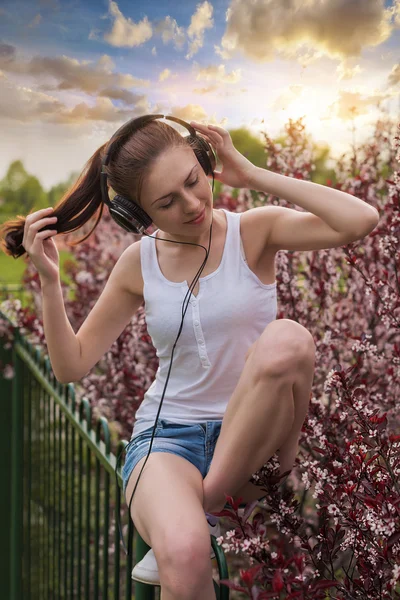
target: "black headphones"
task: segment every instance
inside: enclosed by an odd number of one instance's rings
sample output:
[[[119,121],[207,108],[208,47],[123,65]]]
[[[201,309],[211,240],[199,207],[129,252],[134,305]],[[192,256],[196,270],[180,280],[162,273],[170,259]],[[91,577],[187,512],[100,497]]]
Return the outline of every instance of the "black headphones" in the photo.
[[[102,168],[100,176],[101,189],[103,202],[109,207],[109,211],[113,219],[127,231],[139,234],[143,233],[153,222],[147,213],[135,202],[120,195],[116,194],[112,202],[109,199],[107,183],[107,174],[103,167],[108,165],[112,154],[115,149],[120,147],[129,137],[134,132],[141,128],[151,121],[161,118],[163,118],[176,122],[187,128],[190,134],[184,137],[192,148],[206,175],[213,175],[216,165],[216,158],[213,149],[206,139],[196,133],[196,130],[188,123],[175,117],[158,114],[156,115],[146,115],[132,119],[118,129],[112,137],[107,145],[104,158],[102,160]]]
[[[206,139],[197,134],[196,130],[188,123],[175,117],[160,115],[145,115],[129,121],[118,129],[107,144],[101,168],[100,179],[102,198],[115,222],[129,232],[149,236],[145,231],[153,222],[147,213],[134,201],[117,194],[111,203],[108,193],[107,176],[104,168],[109,162],[114,149],[121,146],[129,137],[133,133],[154,119],[164,118],[179,123],[188,129],[189,133],[186,137],[206,175],[213,176],[213,182],[212,191],[214,187],[214,172],[216,165],[216,157],[213,149]],[[150,454],[153,442],[155,430],[169,378],[175,347],[181,333],[185,314],[189,303],[189,298],[182,313],[182,318],[177,336],[172,351],[168,373],[154,425],[151,441],[147,457],[140,472],[128,506],[129,516],[132,500],[144,467]],[[167,242],[193,245],[202,247],[206,252],[206,257],[192,282],[184,299],[182,307],[196,285],[207,261],[212,237],[212,221],[211,223],[208,250],[203,245],[186,242],[177,242],[160,238],[156,238]],[[133,438],[120,453],[117,458],[115,470],[116,484],[118,488],[118,479],[117,474],[120,458],[134,440]],[[123,539],[119,514],[117,515],[120,537],[126,554],[129,555]]]

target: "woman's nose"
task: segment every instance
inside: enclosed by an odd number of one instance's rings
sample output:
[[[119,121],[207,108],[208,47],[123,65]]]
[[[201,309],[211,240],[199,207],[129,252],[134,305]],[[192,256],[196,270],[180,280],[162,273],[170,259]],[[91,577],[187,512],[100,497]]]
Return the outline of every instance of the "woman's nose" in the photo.
[[[183,201],[184,209],[185,213],[191,214],[197,212],[201,204],[200,200],[199,200],[193,192],[189,192],[185,194],[183,198],[184,202]]]

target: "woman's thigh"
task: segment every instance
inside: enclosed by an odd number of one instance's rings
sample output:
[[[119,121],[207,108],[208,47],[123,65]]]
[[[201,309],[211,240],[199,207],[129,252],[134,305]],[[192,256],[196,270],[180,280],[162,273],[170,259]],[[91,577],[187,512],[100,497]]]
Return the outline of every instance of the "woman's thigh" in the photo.
[[[133,521],[141,536],[157,555],[157,548],[169,548],[172,554],[181,550],[186,545],[191,547],[205,544],[209,553],[210,542],[208,526],[203,508],[203,479],[205,472],[207,444],[204,425],[199,424],[187,425],[177,424],[160,419],[154,434],[151,427],[132,440],[132,446],[128,449],[122,473],[126,501]],[[152,436],[153,442],[150,455],[147,459]],[[140,475],[139,481],[132,499],[132,494]]]
[[[207,422],[207,430],[206,475],[210,468],[214,453],[216,444],[220,435],[222,421],[217,422]],[[265,495],[260,488],[249,481],[239,490],[232,496],[233,500],[236,501],[241,497],[240,507],[244,507],[248,503],[254,500],[259,500],[264,499]],[[226,503],[226,507],[230,508],[230,504]]]
[[[203,550],[209,557],[210,541],[209,532],[203,506],[203,477],[199,470],[185,458],[169,452],[151,452],[142,473],[131,503],[130,514],[137,530],[148,545],[153,548],[159,566],[163,558],[186,552],[193,555],[195,546],[200,555]],[[126,486],[125,495],[128,506],[140,472],[148,454],[138,461],[131,473]]]

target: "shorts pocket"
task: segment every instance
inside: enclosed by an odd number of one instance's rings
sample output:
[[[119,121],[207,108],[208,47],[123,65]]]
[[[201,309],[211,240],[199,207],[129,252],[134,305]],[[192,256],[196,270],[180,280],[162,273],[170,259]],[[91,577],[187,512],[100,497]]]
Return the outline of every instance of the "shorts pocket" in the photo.
[[[194,426],[190,424],[185,424],[177,423],[169,421],[163,419],[159,419],[159,423],[158,428],[163,430],[166,429],[184,429],[190,427]]]
[[[151,438],[154,428],[154,422],[152,425],[144,430],[136,436],[133,439],[133,444],[135,444],[135,442],[147,437]],[[162,428],[162,423],[160,419],[159,418],[156,426],[155,429],[155,434],[157,434]]]
[[[168,421],[164,419],[160,419],[159,422],[160,426],[157,430],[157,434],[161,437],[172,438],[179,437],[188,439],[192,439],[200,434],[202,440],[205,438],[205,429],[202,424],[198,423],[185,424]]]

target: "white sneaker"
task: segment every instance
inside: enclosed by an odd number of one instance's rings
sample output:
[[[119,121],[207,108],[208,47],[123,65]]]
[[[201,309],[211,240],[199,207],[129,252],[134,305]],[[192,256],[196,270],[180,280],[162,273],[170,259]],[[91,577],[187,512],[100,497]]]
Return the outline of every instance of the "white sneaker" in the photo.
[[[140,562],[138,562],[134,567],[131,574],[132,579],[138,582],[160,586],[159,572],[158,574],[158,567],[154,553],[152,549],[150,549]],[[218,522],[213,526],[208,523],[210,534],[218,538],[221,534],[220,522]],[[211,559],[215,558],[215,554],[211,547],[210,557]]]
[[[134,580],[142,583],[156,585],[160,586],[160,581],[159,577],[158,568],[154,553],[152,549],[150,549],[140,562],[135,565],[132,571],[131,576]]]
[[[214,525],[211,525],[207,520],[210,534],[211,535],[217,538],[221,535],[221,529],[219,521]],[[212,548],[211,549],[210,556],[211,560],[215,558],[215,554]]]

